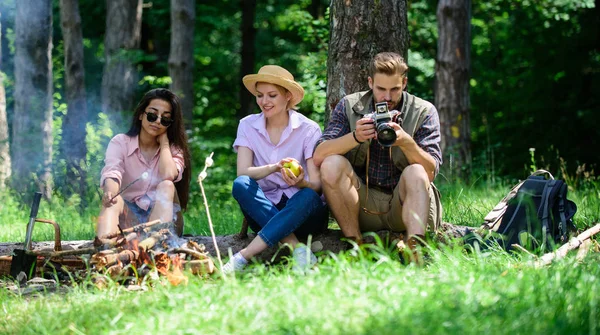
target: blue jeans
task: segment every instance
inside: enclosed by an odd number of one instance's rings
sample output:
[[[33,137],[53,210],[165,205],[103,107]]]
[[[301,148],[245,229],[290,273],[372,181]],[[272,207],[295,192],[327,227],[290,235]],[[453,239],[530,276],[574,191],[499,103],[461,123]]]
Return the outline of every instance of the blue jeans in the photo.
[[[293,233],[299,238],[304,238],[310,234],[316,234],[327,228],[329,215],[328,210],[317,193],[309,188],[304,188],[297,192],[289,199],[284,195],[279,203],[275,205],[268,199],[256,181],[248,176],[239,176],[234,180],[232,191],[233,197],[237,200],[250,228],[258,234],[270,247],[276,244],[283,238]]]

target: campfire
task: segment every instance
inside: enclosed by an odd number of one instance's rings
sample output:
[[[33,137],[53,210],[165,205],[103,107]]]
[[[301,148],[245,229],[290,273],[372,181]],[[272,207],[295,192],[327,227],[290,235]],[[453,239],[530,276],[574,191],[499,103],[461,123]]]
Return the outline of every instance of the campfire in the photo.
[[[33,270],[29,274],[24,271],[13,277],[23,285],[27,278],[40,277],[69,281],[90,277],[95,285],[100,288],[106,287],[111,280],[131,285],[137,285],[151,278],[164,275],[172,285],[186,284],[188,280],[184,271],[196,275],[212,274],[215,270],[214,264],[203,244],[181,238],[174,234],[174,223],[155,220],[100,237],[96,237],[91,245],[83,245],[77,249],[63,251],[60,242],[60,232],[56,237],[54,251],[40,250],[28,250],[27,254],[36,258]],[[13,256],[1,256],[0,261],[0,275],[8,275]],[[36,219],[36,222],[46,222],[50,220]],[[59,232],[58,224],[51,222],[55,227]]]
[[[89,263],[92,269],[104,274],[112,279],[127,278],[143,278],[150,272],[155,270],[160,274],[166,276],[174,286],[188,281],[183,273],[184,269],[190,270],[192,274],[212,274],[215,269],[214,264],[205,249],[204,245],[183,239],[174,234],[173,222],[162,223],[159,219],[122,230],[120,232],[94,239],[94,246],[98,251],[91,256]],[[101,287],[103,277],[98,276],[95,282]]]

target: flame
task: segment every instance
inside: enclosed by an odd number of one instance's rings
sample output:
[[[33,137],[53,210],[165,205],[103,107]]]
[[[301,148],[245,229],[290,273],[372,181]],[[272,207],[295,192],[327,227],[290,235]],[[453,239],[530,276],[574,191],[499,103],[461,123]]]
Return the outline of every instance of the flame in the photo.
[[[184,274],[182,270],[183,268],[183,261],[177,254],[171,258],[165,253],[161,253],[155,256],[155,261],[156,267],[158,272],[167,277],[168,281],[175,286],[182,284],[188,285],[188,278]]]

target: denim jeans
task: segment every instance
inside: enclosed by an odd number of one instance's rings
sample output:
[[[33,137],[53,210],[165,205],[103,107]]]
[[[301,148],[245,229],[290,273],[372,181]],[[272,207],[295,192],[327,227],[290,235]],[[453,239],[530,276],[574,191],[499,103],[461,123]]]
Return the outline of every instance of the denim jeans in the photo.
[[[232,191],[233,197],[237,200],[243,213],[246,218],[251,229],[257,233],[270,247],[276,244],[283,238],[293,233],[299,238],[303,238],[311,234],[319,233],[327,227],[329,215],[328,210],[317,193],[309,188],[304,188],[297,192],[289,199],[284,195],[281,201],[277,204],[273,204],[266,196],[256,181],[248,176],[240,176],[234,181]]]

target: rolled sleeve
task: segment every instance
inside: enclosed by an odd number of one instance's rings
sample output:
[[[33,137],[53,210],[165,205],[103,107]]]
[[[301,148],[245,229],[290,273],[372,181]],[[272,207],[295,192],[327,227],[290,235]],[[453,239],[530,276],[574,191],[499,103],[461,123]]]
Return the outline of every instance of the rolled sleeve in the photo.
[[[116,136],[110,141],[106,151],[105,158],[105,165],[101,172],[100,186],[103,187],[106,179],[109,178],[115,179],[120,186],[124,169],[124,158],[127,152],[127,145],[123,140],[123,136]]]
[[[332,112],[330,118],[329,122],[323,133],[316,143],[314,149],[320,144],[325,141],[341,137],[349,133],[351,128],[348,120],[346,115],[345,106],[343,98],[336,106]]]
[[[172,146],[171,150],[173,159],[178,170],[178,174],[177,178],[173,181],[174,183],[179,182],[182,178],[183,173],[185,168],[186,168],[185,163],[183,152],[182,150]]]
[[[436,109],[432,106],[430,113],[426,117],[421,127],[416,132],[414,138],[417,145],[432,156],[436,163],[435,175],[438,174],[440,166],[442,163],[442,157],[440,144],[441,138],[439,117]]]

